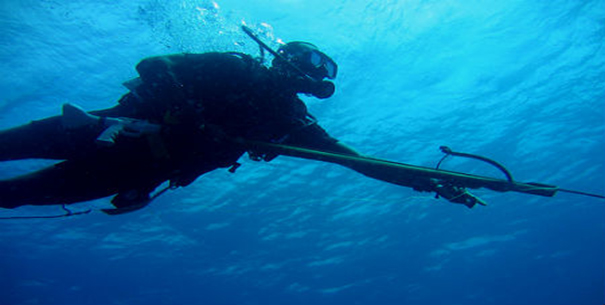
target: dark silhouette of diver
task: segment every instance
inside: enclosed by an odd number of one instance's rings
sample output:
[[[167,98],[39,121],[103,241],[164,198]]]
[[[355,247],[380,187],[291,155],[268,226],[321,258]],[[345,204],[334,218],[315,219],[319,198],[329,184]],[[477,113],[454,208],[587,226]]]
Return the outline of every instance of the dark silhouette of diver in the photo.
[[[228,53],[178,54],[143,59],[136,67],[139,77],[124,84],[130,91],[121,98],[116,107],[87,113],[72,105],[64,105],[63,114],[0,132],[0,161],[34,158],[63,160],[54,165],[29,174],[0,181],[0,207],[13,208],[24,205],[70,204],[114,195],[111,202],[119,210],[134,210],[145,206],[150,200],[150,195],[160,184],[169,181],[171,187],[185,187],[201,175],[218,168],[236,168],[238,159],[247,151],[253,159],[270,161],[278,154],[248,147],[240,140],[277,143],[354,156],[359,154],[332,137],[319,126],[297,95],[302,93],[322,99],[330,97],[336,88],[331,81],[337,74],[337,64],[312,44],[304,42],[289,42],[277,51],[270,67],[244,53]],[[343,164],[367,176],[424,191],[434,191],[436,186],[429,179],[416,177],[393,177],[390,173],[367,166]],[[468,205],[478,203],[471,193],[450,189]]]

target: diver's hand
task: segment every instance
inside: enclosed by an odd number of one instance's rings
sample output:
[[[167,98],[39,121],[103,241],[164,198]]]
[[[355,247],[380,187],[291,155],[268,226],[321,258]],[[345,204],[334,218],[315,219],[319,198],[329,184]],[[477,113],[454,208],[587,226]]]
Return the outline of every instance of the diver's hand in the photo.
[[[87,126],[99,126],[104,129],[102,133],[96,139],[97,143],[106,146],[111,146],[115,144],[115,140],[120,136],[133,137],[140,137],[146,135],[155,134],[159,133],[161,129],[161,125],[151,123],[144,120],[121,117],[120,118],[106,117],[102,117],[90,114],[85,111],[79,106],[71,104],[63,104],[62,125],[67,130],[72,130],[86,127]]]
[[[472,208],[475,204],[479,204],[485,206],[486,202],[481,199],[468,191],[466,188],[457,186],[445,181],[441,181],[437,179],[431,179],[432,189],[434,191],[437,193],[437,198],[440,196],[444,198],[453,203],[463,204],[469,208]]]
[[[119,118],[120,123],[123,127],[121,130],[120,135],[131,137],[140,137],[146,135],[159,133],[161,129],[161,125],[150,123],[146,121],[126,118]]]
[[[134,138],[146,135],[159,133],[161,129],[160,125],[147,122],[148,121],[126,118],[106,118],[104,126],[107,127],[96,140],[100,144],[106,146],[111,146],[115,144],[115,140],[120,136],[132,137]]]

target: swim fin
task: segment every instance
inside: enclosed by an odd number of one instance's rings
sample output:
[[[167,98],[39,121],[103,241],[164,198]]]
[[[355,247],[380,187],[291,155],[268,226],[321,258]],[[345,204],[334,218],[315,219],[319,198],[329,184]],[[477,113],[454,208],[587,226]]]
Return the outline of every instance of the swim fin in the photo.
[[[144,203],[119,208],[101,209],[102,212],[108,215],[114,216],[115,215],[119,215],[136,211],[141,209],[145,207],[150,203],[148,202]]]
[[[145,207],[150,204],[153,199],[149,195],[149,193],[143,192],[139,190],[132,190],[117,194],[110,202],[116,207],[113,209],[102,209],[101,211],[108,215],[118,215],[131,212],[136,211]]]

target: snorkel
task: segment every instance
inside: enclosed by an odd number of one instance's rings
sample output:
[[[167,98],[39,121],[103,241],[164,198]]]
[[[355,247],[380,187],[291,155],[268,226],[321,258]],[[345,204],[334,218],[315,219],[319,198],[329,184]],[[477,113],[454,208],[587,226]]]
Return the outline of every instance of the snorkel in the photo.
[[[262,55],[264,49],[271,54],[282,63],[286,64],[288,67],[302,78],[297,81],[296,84],[300,92],[303,93],[311,94],[317,98],[324,99],[332,96],[335,90],[335,85],[331,82],[322,80],[324,78],[317,78],[312,76],[307,73],[263,42],[250,28],[245,25],[240,26],[245,33],[258,44],[261,50]]]

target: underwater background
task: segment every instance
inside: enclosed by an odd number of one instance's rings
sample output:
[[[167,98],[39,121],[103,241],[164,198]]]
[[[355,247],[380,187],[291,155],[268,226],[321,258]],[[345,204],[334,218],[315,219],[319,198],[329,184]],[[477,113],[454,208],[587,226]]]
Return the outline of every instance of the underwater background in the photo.
[[[605,194],[605,1],[387,0],[382,1],[256,0],[181,1],[1,0],[0,5],[0,129],[59,114],[62,103],[75,103],[89,110],[111,107],[127,90],[120,83],[136,76],[134,66],[143,58],[167,53],[235,50],[258,55],[258,46],[238,28],[244,21],[274,48],[279,41],[305,40],[317,45],[339,64],[336,95],[325,101],[304,97],[311,111],[331,134],[367,154],[381,158],[432,167],[442,158],[438,146],[488,156],[506,165],[518,181],[546,183],[600,194]],[[420,192],[375,181],[336,165],[283,157],[266,164],[244,159],[235,175],[221,169],[199,178],[193,185],[164,194],[146,208],[134,213],[110,217],[97,210],[111,206],[108,199],[71,205],[72,211],[94,210],[88,214],[68,218],[0,221],[0,304],[540,304],[603,304],[605,300],[605,201],[562,193],[553,198],[476,190],[490,205],[471,209]],[[47,161],[27,160],[0,163],[0,178],[9,178],[53,163]],[[499,177],[501,173],[479,162],[453,158],[444,164],[447,169]],[[62,214],[60,206],[0,210],[0,217]]]

